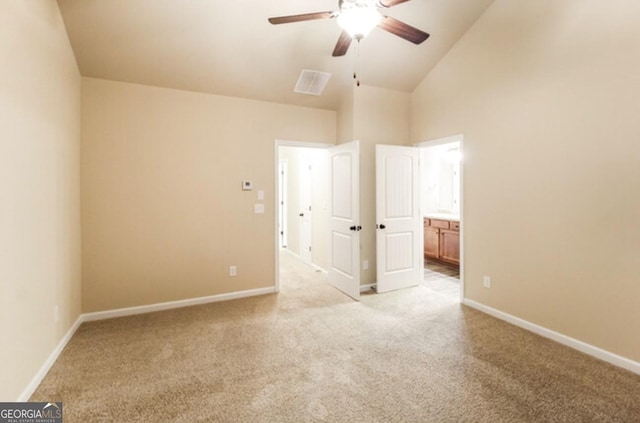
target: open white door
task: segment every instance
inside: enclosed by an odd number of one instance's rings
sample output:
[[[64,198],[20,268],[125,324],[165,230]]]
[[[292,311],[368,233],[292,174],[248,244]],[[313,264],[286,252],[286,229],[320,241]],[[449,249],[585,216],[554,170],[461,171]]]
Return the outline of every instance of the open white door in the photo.
[[[330,199],[330,219],[329,264],[328,279],[331,284],[351,297],[358,300],[360,295],[360,277],[359,224],[359,141],[352,141],[329,149],[330,165],[331,188]]]
[[[287,178],[288,174],[287,169],[287,162],[284,160],[279,160],[278,170],[279,174],[278,179],[278,223],[279,245],[280,248],[287,248],[287,238],[288,234],[287,229],[287,204],[288,206],[287,197]]]
[[[422,249],[423,223],[419,205],[419,152],[418,148],[383,145],[376,145],[376,182],[377,256],[377,292],[381,293],[417,285],[423,276],[423,254]]]

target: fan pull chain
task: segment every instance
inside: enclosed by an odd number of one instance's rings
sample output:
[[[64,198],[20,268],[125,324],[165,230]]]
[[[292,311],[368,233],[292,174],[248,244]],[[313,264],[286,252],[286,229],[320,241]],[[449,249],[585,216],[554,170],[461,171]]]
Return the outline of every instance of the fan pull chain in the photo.
[[[359,87],[360,85],[360,81],[358,73],[359,73],[359,66],[360,58],[359,60],[360,46],[360,38],[356,38],[357,43],[356,46],[356,52],[355,59],[354,72],[353,77],[356,83],[356,86]]]

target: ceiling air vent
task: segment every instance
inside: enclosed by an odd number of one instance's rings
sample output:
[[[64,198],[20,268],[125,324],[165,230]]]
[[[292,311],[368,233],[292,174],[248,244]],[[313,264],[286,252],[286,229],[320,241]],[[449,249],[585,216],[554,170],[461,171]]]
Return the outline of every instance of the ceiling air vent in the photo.
[[[294,88],[295,93],[320,96],[332,74],[329,73],[309,70],[302,70]]]

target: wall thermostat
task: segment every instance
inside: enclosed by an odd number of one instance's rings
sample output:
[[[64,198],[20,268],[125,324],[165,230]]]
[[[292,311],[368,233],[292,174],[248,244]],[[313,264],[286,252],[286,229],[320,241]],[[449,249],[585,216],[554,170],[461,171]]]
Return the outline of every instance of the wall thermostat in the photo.
[[[243,181],[242,184],[242,189],[246,191],[249,191],[253,189],[253,185],[251,181]]]

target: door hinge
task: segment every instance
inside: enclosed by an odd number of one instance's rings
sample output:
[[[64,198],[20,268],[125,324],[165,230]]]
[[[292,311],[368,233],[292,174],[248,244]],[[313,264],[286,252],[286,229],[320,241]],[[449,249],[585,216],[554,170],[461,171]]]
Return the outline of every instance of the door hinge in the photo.
[[[311,246],[309,246],[308,249],[309,252],[311,252]]]

